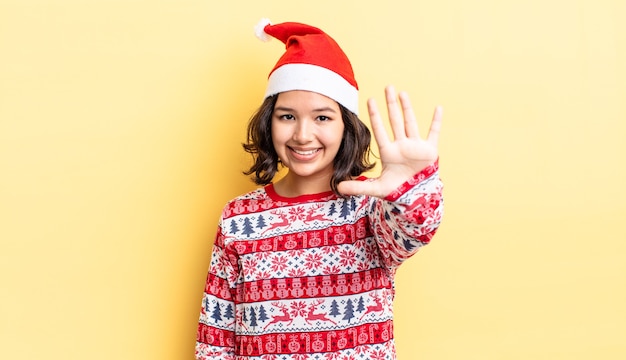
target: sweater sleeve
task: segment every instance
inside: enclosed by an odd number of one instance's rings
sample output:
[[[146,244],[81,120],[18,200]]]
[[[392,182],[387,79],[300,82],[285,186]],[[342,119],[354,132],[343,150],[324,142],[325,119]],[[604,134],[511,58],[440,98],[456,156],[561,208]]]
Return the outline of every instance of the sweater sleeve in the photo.
[[[421,247],[429,243],[439,226],[443,213],[443,199],[442,195],[443,185],[439,177],[438,160],[412,177],[384,199],[372,198],[371,211],[369,215],[373,233],[380,251],[383,262],[388,268],[395,269],[407,259],[417,252]]]
[[[237,278],[238,270],[236,256],[227,247],[225,243],[220,220],[220,224],[215,242],[213,246],[211,262],[204,290],[196,341],[195,356],[197,360],[220,359],[235,359],[235,343],[236,305],[235,299],[236,295],[235,282]]]

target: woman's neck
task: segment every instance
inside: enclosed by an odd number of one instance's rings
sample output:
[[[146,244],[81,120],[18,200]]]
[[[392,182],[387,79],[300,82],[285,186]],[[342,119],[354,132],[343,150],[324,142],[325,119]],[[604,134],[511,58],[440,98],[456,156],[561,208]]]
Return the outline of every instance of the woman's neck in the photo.
[[[288,197],[295,197],[305,195],[316,194],[326,192],[331,190],[330,183],[330,176],[325,176],[317,178],[305,177],[307,178],[299,177],[288,172],[285,176],[274,184],[274,189],[279,196]]]

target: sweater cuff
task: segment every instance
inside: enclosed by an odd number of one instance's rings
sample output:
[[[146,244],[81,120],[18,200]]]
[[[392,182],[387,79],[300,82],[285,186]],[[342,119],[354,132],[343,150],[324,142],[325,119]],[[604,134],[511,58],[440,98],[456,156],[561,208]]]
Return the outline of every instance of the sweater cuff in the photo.
[[[439,158],[435,162],[420,171],[413,176],[384,198],[384,200],[388,201],[393,202],[397,200],[404,194],[413,187],[426,179],[430,177],[438,171],[438,164]]]

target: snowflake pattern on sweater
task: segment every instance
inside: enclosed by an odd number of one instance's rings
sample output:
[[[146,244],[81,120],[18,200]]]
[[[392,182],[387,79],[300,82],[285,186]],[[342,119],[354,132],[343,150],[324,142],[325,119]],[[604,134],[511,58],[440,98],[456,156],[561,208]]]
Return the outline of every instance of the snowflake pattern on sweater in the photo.
[[[238,360],[267,359],[302,360],[359,359],[392,360],[396,358],[393,336],[393,319],[394,275],[398,266],[431,240],[438,227],[443,213],[442,185],[437,162],[420,172],[384,199],[365,196],[338,197],[331,192],[285,199],[276,194],[271,184],[236,198],[225,206],[221,217],[203,297],[196,343],[196,358],[200,360],[215,359]]]

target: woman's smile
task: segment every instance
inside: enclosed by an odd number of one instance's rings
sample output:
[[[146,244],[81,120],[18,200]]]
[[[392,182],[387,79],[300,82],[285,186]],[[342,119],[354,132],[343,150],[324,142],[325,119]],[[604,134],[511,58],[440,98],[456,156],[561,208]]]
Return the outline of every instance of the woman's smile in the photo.
[[[288,146],[289,149],[304,160],[307,160],[322,150],[321,148],[309,149],[311,150],[298,149],[291,147]]]

